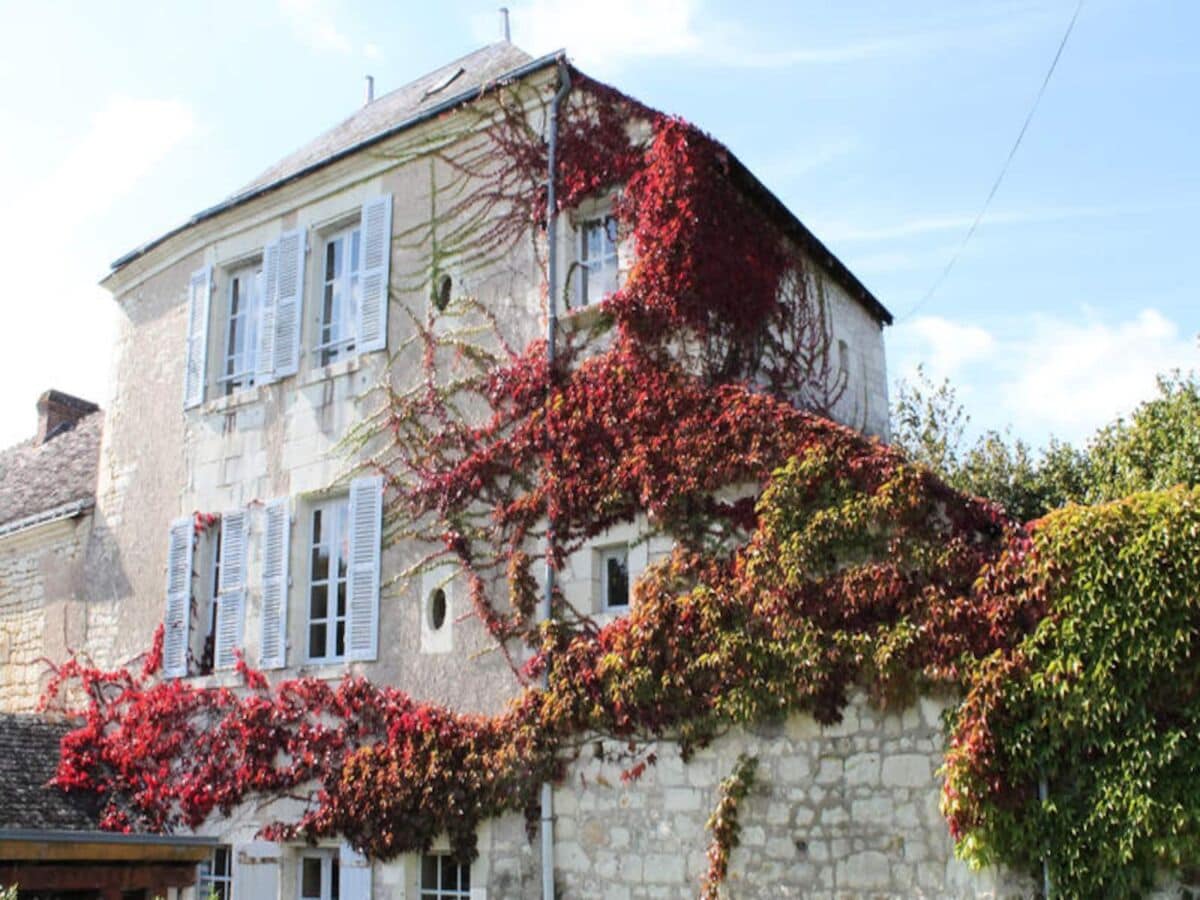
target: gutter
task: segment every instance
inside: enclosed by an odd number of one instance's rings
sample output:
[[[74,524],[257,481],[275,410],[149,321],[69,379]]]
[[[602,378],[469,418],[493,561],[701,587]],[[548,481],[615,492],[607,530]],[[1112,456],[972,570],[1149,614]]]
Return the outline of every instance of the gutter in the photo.
[[[29,829],[0,829],[0,841],[10,841],[56,843],[116,844],[146,846],[211,848],[218,844],[217,839],[212,837],[160,835],[156,834],[95,831],[49,830]]]
[[[558,270],[557,209],[556,189],[558,122],[560,105],[571,90],[571,75],[564,56],[557,57],[559,87],[552,100],[549,110],[547,145],[547,252],[548,256],[547,289],[547,353],[548,369],[552,375],[556,355]],[[540,823],[542,882],[542,900],[555,900],[555,891],[553,787],[550,781],[542,782],[540,793],[541,819]],[[555,577],[553,560],[555,540],[553,519],[547,521],[544,592],[540,602],[539,617],[543,622],[550,622],[554,619],[552,605]],[[549,664],[544,666],[542,681],[543,690],[549,687]]]
[[[499,76],[490,82],[463,92],[397,123],[384,131],[358,142],[276,181],[231,197],[218,204],[196,213],[181,225],[123,255],[111,263],[110,276],[175,236],[198,224],[304,178],[311,174],[390,138],[412,127],[435,118],[482,95],[497,84],[519,79],[556,63],[564,56],[565,51],[560,50],[534,60]]]
[[[38,513],[0,525],[0,538],[5,537],[36,526],[74,517],[92,509],[95,504],[94,498],[89,497],[69,502],[42,512]],[[0,829],[0,834],[5,833]]]

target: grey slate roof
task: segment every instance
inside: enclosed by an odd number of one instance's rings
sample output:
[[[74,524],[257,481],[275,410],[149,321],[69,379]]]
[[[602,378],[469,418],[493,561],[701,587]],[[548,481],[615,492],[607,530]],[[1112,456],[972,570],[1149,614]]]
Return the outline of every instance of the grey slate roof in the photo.
[[[94,499],[98,466],[98,456],[104,412],[95,412],[78,421],[73,427],[57,434],[43,444],[37,444],[31,439],[0,451],[0,531],[16,522],[52,512],[74,503],[86,504]]]
[[[261,174],[233,196],[237,197],[285,180],[314,165],[393,129],[397,124],[413,118],[447,100],[478,89],[533,60],[529,54],[509,42],[499,42],[479,49],[378,98]]]
[[[221,203],[193,215],[187,222],[121,256],[110,265],[114,273],[172,237],[255,196],[282,185],[419,122],[422,118],[462,104],[493,82],[520,77],[551,64],[564,55],[563,50],[536,59],[509,42],[499,42],[481,48],[373,101],[333,128],[277,163]],[[879,321],[892,325],[892,315],[864,284],[768,189],[735,158],[734,172],[744,189],[763,203],[768,213],[778,217],[785,229],[829,268],[853,296]]]
[[[36,715],[0,714],[0,830],[24,830],[89,831],[98,828],[99,799],[93,794],[67,793],[45,786],[55,772],[59,759],[59,744],[63,735],[73,727],[69,722],[55,722]]]

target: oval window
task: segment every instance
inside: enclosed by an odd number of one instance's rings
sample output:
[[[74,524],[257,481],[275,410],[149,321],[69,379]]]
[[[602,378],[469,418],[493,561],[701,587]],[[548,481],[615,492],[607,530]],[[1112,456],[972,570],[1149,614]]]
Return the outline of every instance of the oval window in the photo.
[[[447,599],[443,588],[437,588],[431,593],[428,603],[428,614],[429,624],[432,630],[439,630],[445,622],[447,613]]]
[[[452,282],[451,278],[448,274],[441,276],[437,283],[434,299],[435,307],[440,311],[445,310],[451,300]]]

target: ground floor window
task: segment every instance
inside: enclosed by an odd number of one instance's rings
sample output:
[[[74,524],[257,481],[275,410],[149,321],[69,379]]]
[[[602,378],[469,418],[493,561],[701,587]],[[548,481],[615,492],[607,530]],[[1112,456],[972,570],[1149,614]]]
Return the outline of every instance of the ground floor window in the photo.
[[[300,861],[300,883],[299,900],[339,900],[339,862],[336,852],[313,852],[304,854]]]
[[[201,900],[231,900],[233,893],[231,857],[231,846],[221,845],[214,848],[211,858],[200,863],[197,884],[197,897]]]
[[[421,859],[420,900],[470,900],[470,867],[459,863],[448,854],[424,854]]]

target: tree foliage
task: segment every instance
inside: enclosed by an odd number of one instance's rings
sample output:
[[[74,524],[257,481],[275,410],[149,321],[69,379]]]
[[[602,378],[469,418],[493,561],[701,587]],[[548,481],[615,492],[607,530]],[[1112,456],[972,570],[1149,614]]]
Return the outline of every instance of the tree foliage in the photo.
[[[915,383],[901,382],[893,414],[894,440],[911,458],[931,467],[958,489],[997,501],[1017,520],[1030,521],[1069,502],[1094,503],[1118,499],[1134,492],[1200,484],[1200,382],[1194,372],[1185,376],[1177,372],[1158,379],[1158,395],[1138,406],[1127,419],[1121,418],[1097,432],[1081,450],[1053,438],[1039,452],[1010,434],[989,430],[969,444],[965,439],[970,418],[948,379],[936,384],[919,368]]]

